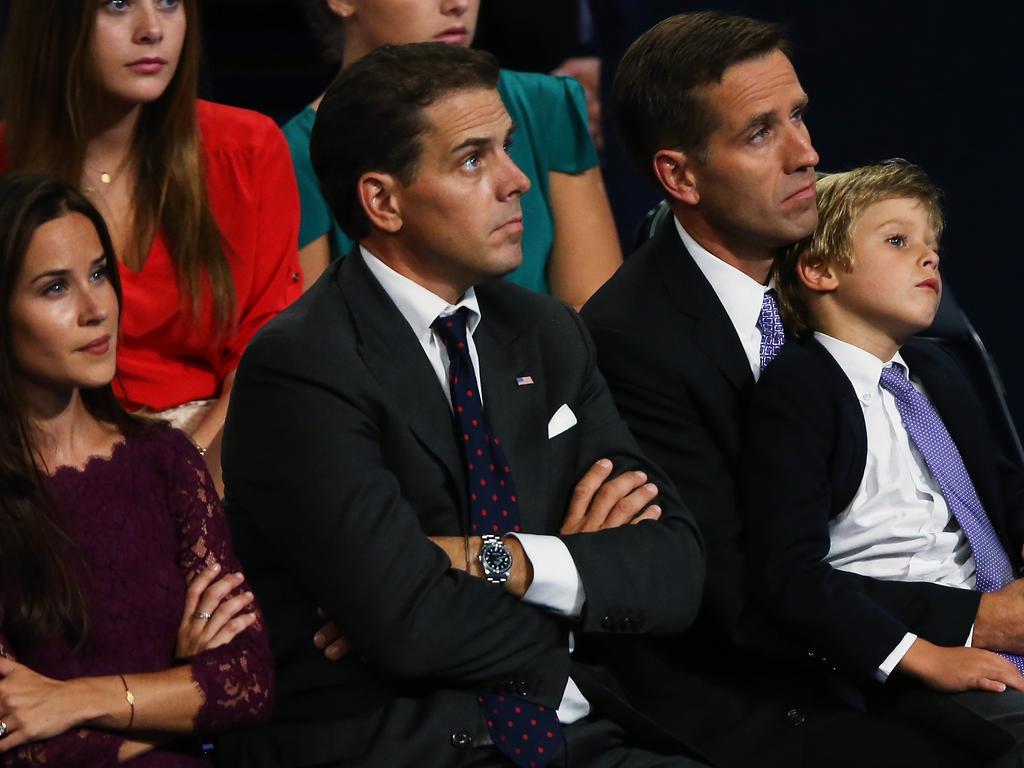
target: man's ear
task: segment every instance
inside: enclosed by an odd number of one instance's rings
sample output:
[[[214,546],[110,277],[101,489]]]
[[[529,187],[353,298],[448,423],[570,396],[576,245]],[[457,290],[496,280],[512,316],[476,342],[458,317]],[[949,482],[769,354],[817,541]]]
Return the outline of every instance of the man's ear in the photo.
[[[694,161],[691,156],[681,150],[663,149],[655,153],[652,162],[653,171],[661,184],[667,196],[672,200],[677,200],[688,205],[696,205],[700,198],[693,169]]]
[[[810,262],[802,257],[797,260],[796,268],[797,274],[802,284],[808,289],[816,293],[829,293],[835,291],[839,284],[836,268],[824,262]]]
[[[358,194],[362,208],[374,228],[393,234],[398,232],[403,225],[398,198],[396,192],[399,184],[396,178],[389,174],[376,172],[366,172],[358,180]]]
[[[353,15],[355,11],[355,4],[354,0],[326,0],[327,7],[336,15],[343,19],[347,19]]]

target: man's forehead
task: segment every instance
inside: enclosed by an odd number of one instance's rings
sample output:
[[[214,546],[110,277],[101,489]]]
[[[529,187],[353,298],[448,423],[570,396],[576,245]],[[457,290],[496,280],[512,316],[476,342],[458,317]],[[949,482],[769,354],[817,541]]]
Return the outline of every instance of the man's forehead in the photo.
[[[788,112],[792,102],[804,99],[805,95],[793,66],[786,55],[777,49],[761,57],[740,62],[726,69],[720,82],[706,87],[705,94],[725,124],[743,123],[756,114],[781,108]]]
[[[466,139],[504,137],[512,126],[512,121],[496,89],[475,88],[449,92],[424,110],[429,124],[428,132],[438,141],[449,148],[457,147]]]

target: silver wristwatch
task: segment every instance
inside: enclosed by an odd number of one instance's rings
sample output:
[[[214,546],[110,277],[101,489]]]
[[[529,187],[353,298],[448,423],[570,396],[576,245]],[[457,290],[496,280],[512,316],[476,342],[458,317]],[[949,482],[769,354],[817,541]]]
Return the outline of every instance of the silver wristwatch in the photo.
[[[481,535],[482,543],[479,555],[479,560],[483,568],[485,577],[490,582],[500,584],[507,581],[511,572],[513,563],[512,553],[500,537],[492,534]]]

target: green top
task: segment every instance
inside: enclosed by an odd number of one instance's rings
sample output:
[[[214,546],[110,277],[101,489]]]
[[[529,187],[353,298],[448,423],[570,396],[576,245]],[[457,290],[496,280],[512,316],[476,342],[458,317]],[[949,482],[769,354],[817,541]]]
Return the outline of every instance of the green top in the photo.
[[[589,133],[585,97],[582,87],[572,78],[501,70],[497,87],[506,108],[517,127],[511,147],[511,156],[533,185],[522,200],[524,222],[523,261],[520,267],[505,278],[523,287],[548,293],[547,265],[554,240],[554,225],[549,199],[549,171],[579,174],[599,164]],[[327,233],[332,261],[353,248],[353,243],[338,226],[321,194],[319,184],[309,159],[309,143],[316,112],[308,107],[282,127],[290,147],[301,199],[300,249]]]

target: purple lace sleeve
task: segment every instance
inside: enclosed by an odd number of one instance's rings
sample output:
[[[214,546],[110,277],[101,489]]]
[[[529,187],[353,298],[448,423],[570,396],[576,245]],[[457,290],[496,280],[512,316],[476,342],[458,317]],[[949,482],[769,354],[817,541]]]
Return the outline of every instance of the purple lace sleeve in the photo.
[[[204,702],[196,718],[196,730],[205,734],[264,721],[269,718],[272,704],[273,662],[263,618],[255,601],[247,610],[257,612],[257,622],[229,643],[193,656],[189,659],[194,680],[204,694]],[[179,468],[174,469],[179,479],[173,490],[172,502],[180,534],[179,565],[188,582],[208,564],[219,563],[224,574],[241,570],[231,546],[229,531],[220,501],[203,459],[183,433],[169,430]],[[249,590],[244,582],[233,594]]]
[[[118,766],[118,752],[124,740],[120,735],[85,729],[76,729],[45,740],[24,745],[1,756],[0,765],[4,768],[21,768],[27,766],[80,766],[87,765],[99,768]],[[16,660],[4,635],[0,631],[0,655]]]

